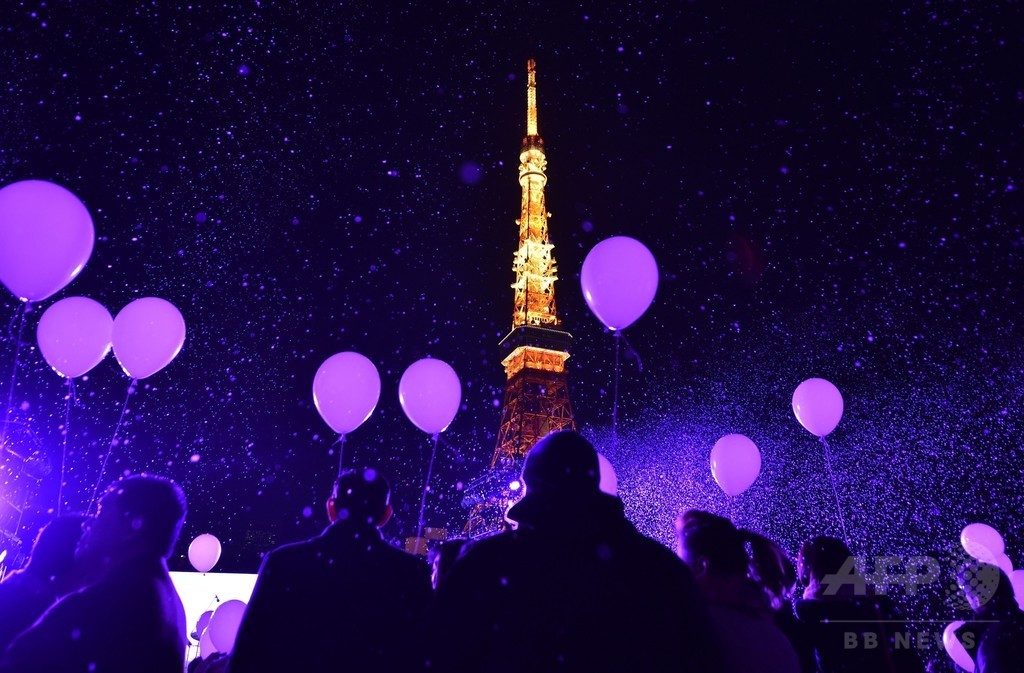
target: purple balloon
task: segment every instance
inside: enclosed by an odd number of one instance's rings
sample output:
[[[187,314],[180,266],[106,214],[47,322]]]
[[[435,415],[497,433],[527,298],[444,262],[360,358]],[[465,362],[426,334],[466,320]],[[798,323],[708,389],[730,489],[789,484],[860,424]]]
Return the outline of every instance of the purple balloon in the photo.
[[[960,537],[963,548],[971,557],[984,562],[994,563],[995,558],[1005,553],[1005,543],[1000,533],[990,525],[982,523],[971,523],[963,528]]]
[[[240,600],[232,599],[223,602],[215,609],[207,628],[211,643],[219,652],[229,653],[234,645],[241,622],[246,608],[246,603]]]
[[[111,347],[113,320],[108,310],[99,303],[87,297],[69,297],[54,303],[41,316],[37,330],[37,340],[44,359],[60,375],[69,378],[76,378],[89,372],[104,358]]]
[[[618,496],[618,482],[616,473],[612,464],[603,454],[598,453],[599,469],[599,488],[601,492],[614,496]]]
[[[158,372],[170,363],[179,353],[186,337],[186,327],[182,315],[174,305],[161,298],[147,297],[133,301],[122,309],[114,319],[112,341],[114,354],[126,374],[133,379],[144,379]]]
[[[205,632],[209,624],[209,622],[213,614],[213,610],[207,610],[201,614],[197,621],[195,632],[200,636]]]
[[[426,358],[415,362],[406,369],[399,382],[399,400],[404,412],[412,423],[428,434],[443,432],[453,420],[461,404],[461,386],[458,376],[451,366],[441,360]]]
[[[966,671],[971,672],[975,671],[975,665],[974,661],[964,646],[956,636],[955,632],[966,623],[960,619],[947,625],[944,630],[942,638],[944,649],[952,660],[961,668]]]
[[[91,256],[96,233],[89,212],[79,199],[67,189],[46,181],[28,180],[14,183],[0,189],[0,281],[16,296],[25,301],[39,302],[64,289],[81,271]]]
[[[718,440],[711,451],[710,462],[712,474],[722,490],[729,496],[737,496],[749,488],[756,480],[760,473],[762,461],[760,452],[754,442],[742,434],[729,434]]]
[[[357,352],[347,351],[332,356],[322,363],[315,376],[313,384],[313,396],[315,405],[321,416],[336,433],[345,434],[353,431],[368,419],[378,403],[381,390],[381,381],[377,369],[369,359]]]
[[[583,263],[581,274],[581,284],[586,302],[597,318],[611,330],[622,330],[640,318],[653,301],[658,285],[658,267],[653,255],[641,242],[629,237],[617,236],[598,243],[588,254]]]
[[[195,570],[201,573],[207,573],[215,566],[221,555],[222,548],[219,539],[215,536],[208,533],[204,533],[193,539],[188,548],[188,557],[191,564]]]
[[[840,391],[829,381],[819,378],[811,378],[801,383],[796,389],[793,395],[792,404],[796,418],[808,431],[819,437],[823,437],[831,433],[841,420],[844,409],[844,402]]]

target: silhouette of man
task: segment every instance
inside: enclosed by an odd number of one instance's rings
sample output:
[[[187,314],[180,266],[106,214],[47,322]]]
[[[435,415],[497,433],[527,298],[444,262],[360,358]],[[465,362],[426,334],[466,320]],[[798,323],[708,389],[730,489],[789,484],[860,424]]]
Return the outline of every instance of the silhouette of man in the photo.
[[[438,589],[438,604],[432,628],[431,670],[448,672],[559,671],[563,672],[640,671],[712,672],[724,667],[709,611],[688,568],[671,550],[639,534],[625,517],[621,500],[600,492],[598,459],[594,447],[576,432],[564,431],[547,435],[527,454],[522,475],[527,493],[507,512],[507,518],[518,522],[518,528],[469,544]]]
[[[84,532],[76,551],[76,558],[91,567],[95,582],[61,599],[9,646],[0,672],[34,672],[181,673],[186,645],[185,617],[182,605],[168,575],[166,561],[176,541],[186,512],[185,495],[173,481],[154,476],[134,475],[113,484],[102,497],[96,517],[84,523]]]
[[[0,584],[0,651],[4,650],[16,636],[33,624],[57,599],[78,588],[75,558],[75,550],[83,531],[84,515],[65,515],[53,520],[40,530],[33,546],[29,561],[23,569],[10,573]]]
[[[430,570],[421,560],[385,543],[379,529],[390,519],[389,488],[383,476],[372,469],[348,470],[339,476],[326,507],[331,523],[319,537],[281,547],[266,555],[242,622],[229,664],[230,673],[278,671],[411,671],[422,662],[417,635],[421,618],[431,598]]]

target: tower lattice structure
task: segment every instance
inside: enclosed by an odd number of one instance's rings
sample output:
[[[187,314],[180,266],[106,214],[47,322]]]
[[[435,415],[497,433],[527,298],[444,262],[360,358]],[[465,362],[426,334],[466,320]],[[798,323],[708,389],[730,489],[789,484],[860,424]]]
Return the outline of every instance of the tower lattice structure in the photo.
[[[518,478],[523,458],[537,441],[550,432],[575,428],[567,377],[566,362],[570,356],[571,335],[563,329],[556,310],[554,283],[557,279],[557,269],[549,237],[545,190],[547,182],[544,144],[537,127],[536,74],[535,61],[528,61],[527,100],[527,129],[519,157],[519,180],[522,195],[520,217],[516,222],[519,229],[519,246],[513,257],[513,269],[515,273],[513,313],[511,331],[499,344],[507,353],[502,362],[506,376],[503,406],[496,446],[488,472],[468,486],[466,500],[472,511],[465,531],[476,538],[504,528],[504,511],[510,501],[518,496],[521,489]]]

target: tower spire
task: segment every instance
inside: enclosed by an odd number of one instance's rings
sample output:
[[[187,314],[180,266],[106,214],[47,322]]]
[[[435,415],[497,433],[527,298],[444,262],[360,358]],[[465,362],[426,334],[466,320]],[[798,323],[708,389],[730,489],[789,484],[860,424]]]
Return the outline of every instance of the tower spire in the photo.
[[[527,65],[527,133],[520,153],[519,180],[522,190],[520,218],[516,221],[519,226],[519,247],[514,257],[513,268],[516,274],[513,320],[513,329],[526,325],[553,327],[558,325],[555,304],[554,283],[557,279],[557,271],[548,234],[548,214],[545,203],[546,159],[543,142],[537,131],[536,76],[536,62],[531,58]]]
[[[472,538],[502,529],[505,506],[520,496],[519,474],[525,455],[540,438],[551,432],[575,428],[566,368],[572,338],[563,328],[556,312],[554,287],[557,271],[548,232],[548,213],[545,205],[546,159],[543,142],[537,129],[536,64],[531,58],[527,65],[527,131],[519,155],[519,183],[521,187],[521,209],[518,221],[519,245],[513,257],[513,269],[515,273],[512,329],[499,345],[507,352],[502,361],[506,379],[501,421],[490,471],[468,484],[464,501],[472,510],[464,532]]]
[[[530,59],[527,64],[528,77],[527,86],[527,136],[538,136],[537,117],[536,84],[536,60]]]

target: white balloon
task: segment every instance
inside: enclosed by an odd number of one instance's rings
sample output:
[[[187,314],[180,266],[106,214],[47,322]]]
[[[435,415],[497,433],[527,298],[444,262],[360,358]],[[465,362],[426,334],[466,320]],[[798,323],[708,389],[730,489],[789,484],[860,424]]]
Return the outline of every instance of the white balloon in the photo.
[[[762,461],[759,450],[753,441],[741,434],[728,434],[718,440],[712,449],[710,457],[710,466],[714,479],[727,495],[736,496],[748,489],[756,480],[760,473]]]
[[[1005,543],[999,532],[991,526],[983,523],[972,523],[963,528],[960,537],[963,548],[971,557],[984,562],[991,562],[1005,551]]]
[[[829,381],[819,378],[811,378],[802,382],[795,390],[792,399],[792,406],[797,419],[803,427],[816,436],[823,437],[831,433],[841,420],[844,410],[844,400],[838,388]]]
[[[451,424],[461,405],[461,386],[458,376],[452,367],[443,361],[425,357],[413,363],[404,372],[399,383],[399,400],[404,412],[412,423],[428,434],[434,434],[442,432]]]
[[[346,351],[332,356],[322,363],[314,377],[313,388],[314,403],[321,416],[336,433],[345,434],[353,431],[368,419],[378,403],[381,389],[381,381],[377,369],[367,357],[352,351]]]
[[[237,637],[238,632],[246,607],[246,603],[240,600],[232,599],[222,603],[216,608],[208,626],[207,631],[214,646],[221,652],[230,653]]]
[[[199,646],[200,656],[202,659],[206,659],[218,652],[218,650],[211,640],[209,627],[202,632],[199,642]]]
[[[199,572],[204,573],[208,572],[215,566],[218,561],[222,551],[220,541],[213,534],[205,533],[198,536],[189,544],[188,555],[191,565]]]
[[[617,476],[613,466],[609,460],[602,454],[598,452],[600,482],[599,487],[601,491],[609,495],[617,496]]]
[[[975,670],[975,665],[973,661],[963,645],[955,635],[956,630],[966,623],[963,621],[959,620],[951,623],[945,628],[942,638],[945,651],[956,664],[965,670],[971,673]]]

